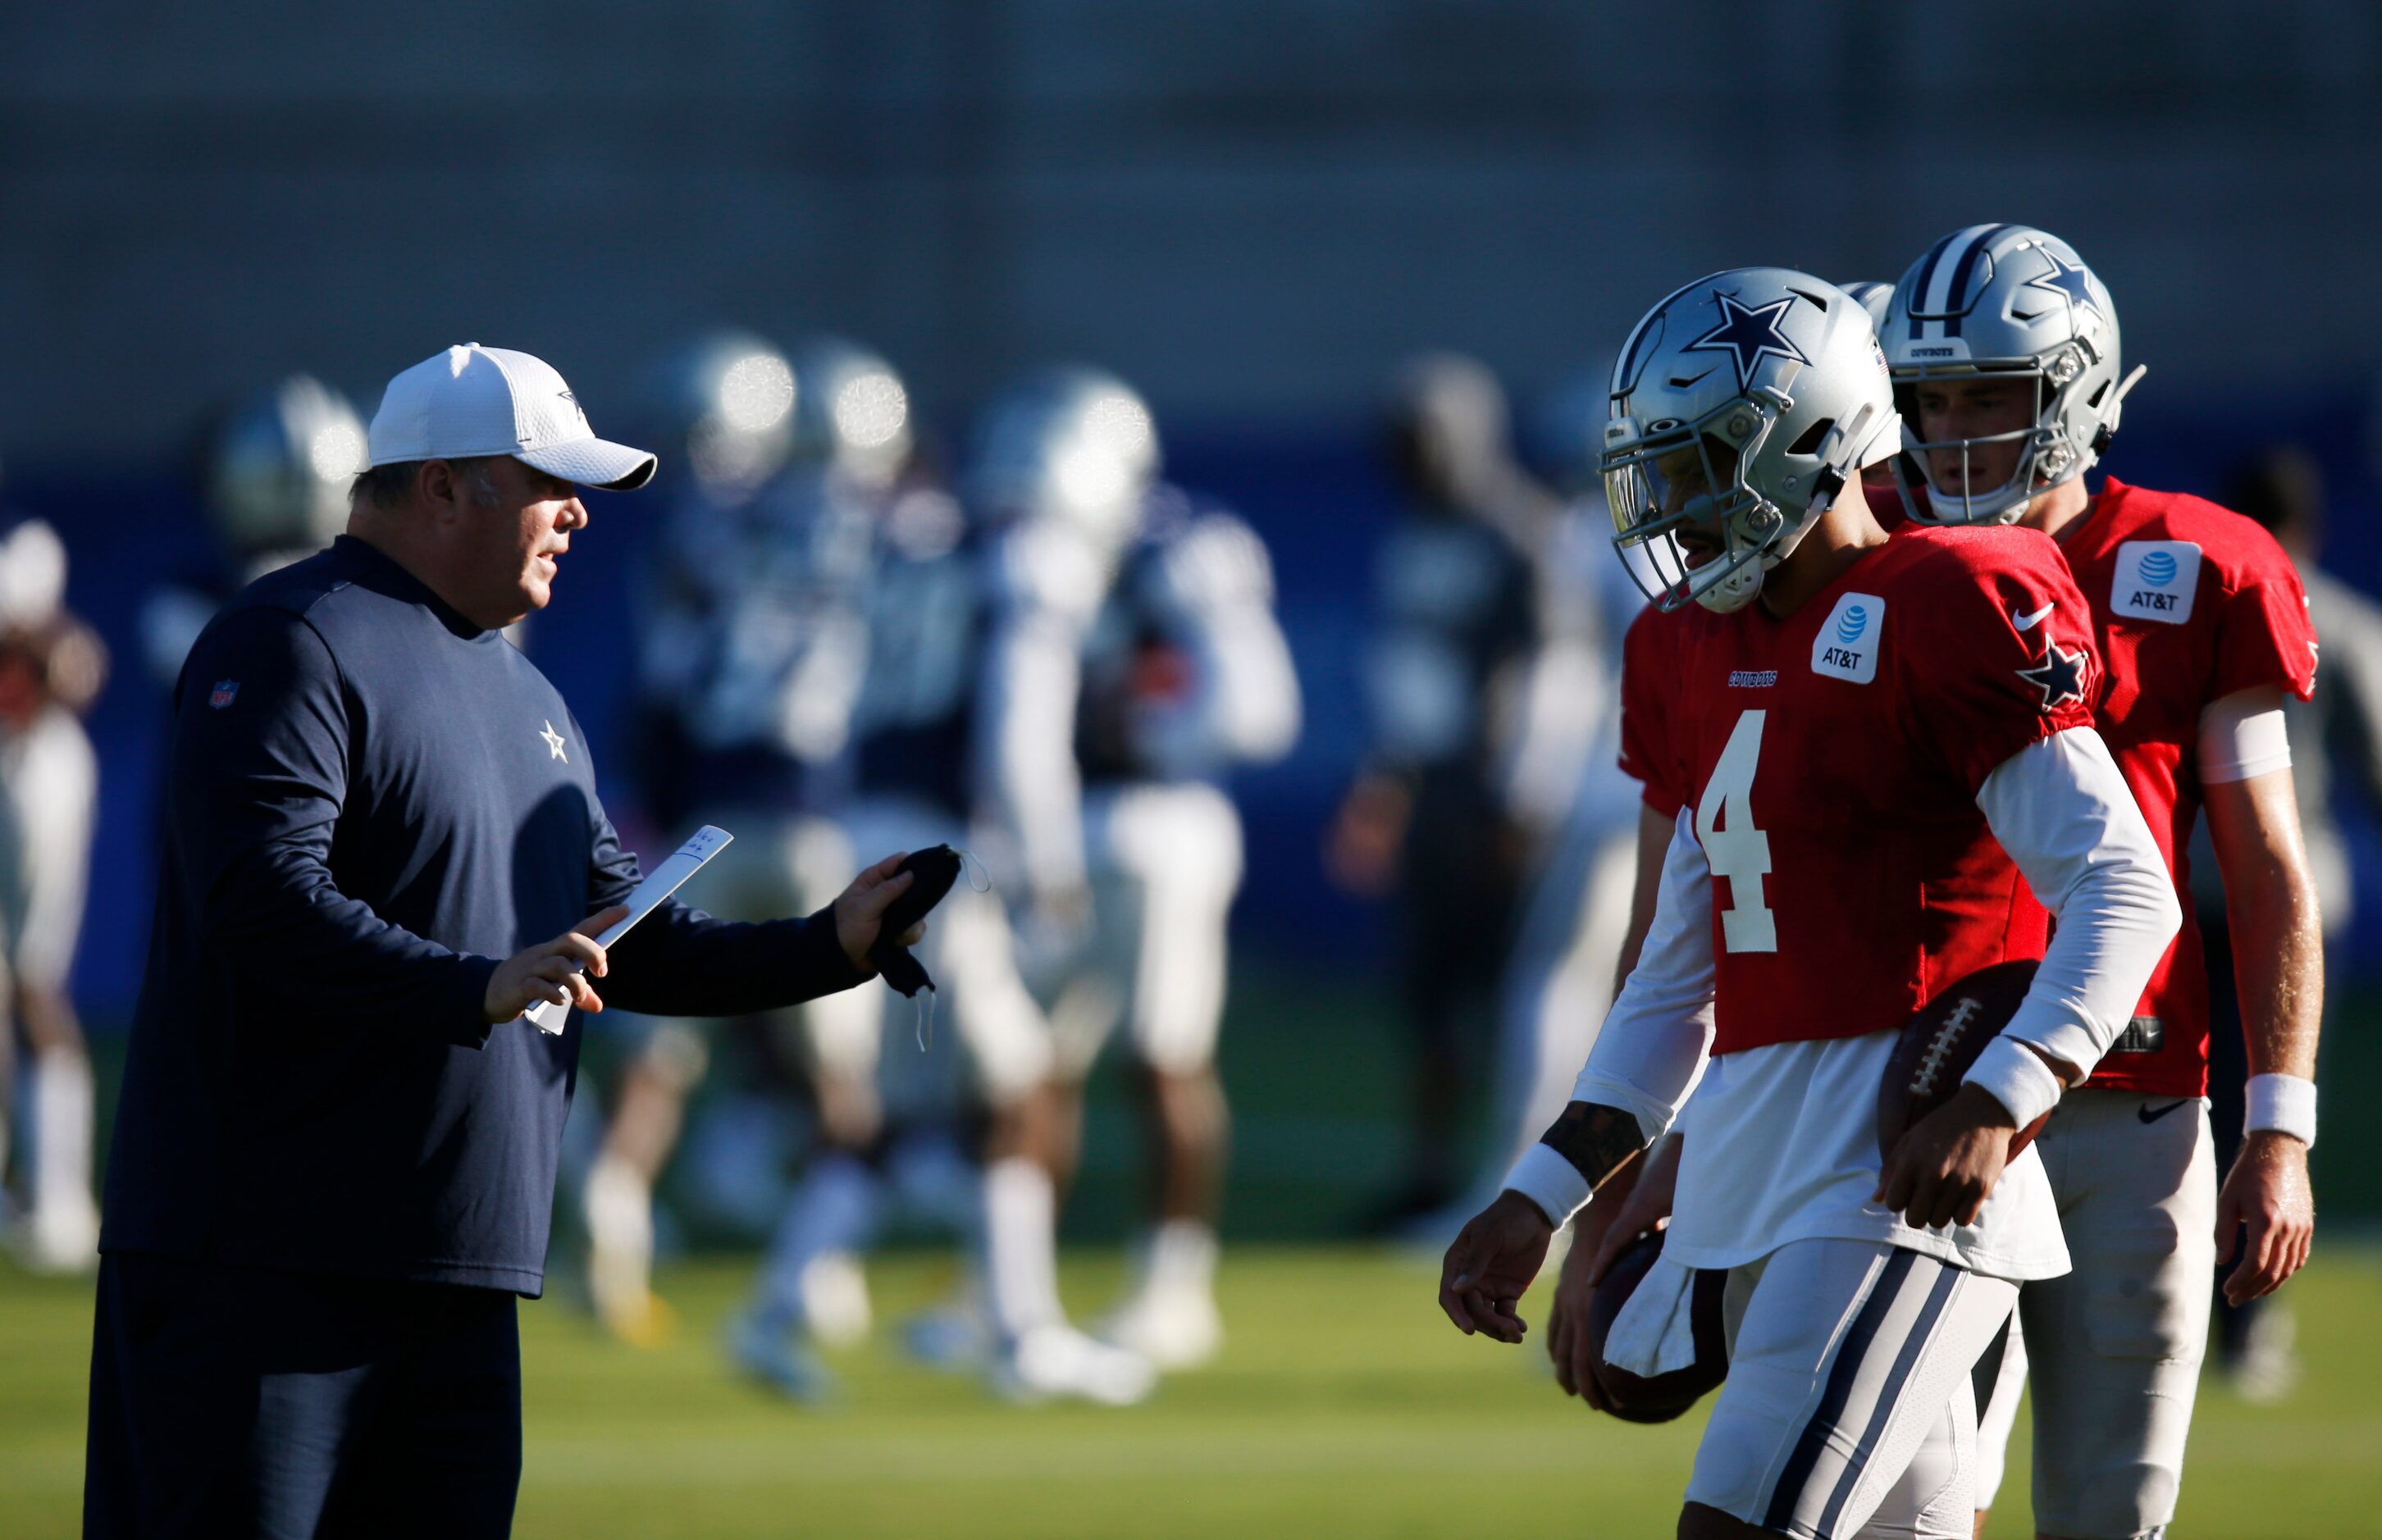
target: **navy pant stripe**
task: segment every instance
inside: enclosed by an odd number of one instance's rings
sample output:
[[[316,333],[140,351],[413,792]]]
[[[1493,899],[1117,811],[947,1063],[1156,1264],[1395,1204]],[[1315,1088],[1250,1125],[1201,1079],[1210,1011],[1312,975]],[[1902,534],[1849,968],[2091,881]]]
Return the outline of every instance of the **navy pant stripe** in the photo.
[[[1840,1419],[1854,1389],[1863,1362],[1916,1259],[1916,1253],[1896,1248],[1839,1350],[1821,1400],[1809,1420],[1775,1485],[1763,1527],[1785,1533],[1799,1500],[1826,1447],[1828,1431]]]
[[[1961,1277],[1958,1270],[1937,1263],[1938,1275],[1879,1393],[1868,1424],[1820,1519],[1819,1532],[1832,1536],[1837,1521],[1895,1412],[1901,1394]]]
[[[1977,1413],[1982,1420],[1993,1405],[1994,1392],[1997,1387],[2016,1320],[2015,1313],[2006,1321],[1971,1370],[1971,1388]]]

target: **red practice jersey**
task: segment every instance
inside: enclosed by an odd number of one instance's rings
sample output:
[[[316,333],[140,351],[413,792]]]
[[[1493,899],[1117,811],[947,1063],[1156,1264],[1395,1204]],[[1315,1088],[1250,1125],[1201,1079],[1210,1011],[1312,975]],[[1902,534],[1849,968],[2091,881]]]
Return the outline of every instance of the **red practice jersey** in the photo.
[[[1618,767],[1640,784],[1642,803],[1666,821],[1674,820],[1686,801],[1688,769],[1679,762],[1670,730],[1670,708],[1677,677],[1666,655],[1688,621],[1687,615],[1664,612],[1650,604],[1635,617],[1624,638]],[[1865,478],[1864,487],[1873,517],[1889,534],[1918,526],[1909,519],[1903,497],[1893,485],[1870,486]]]
[[[2055,544],[2034,531],[1995,529],[1909,529],[1870,553],[1783,622],[1757,603],[1728,616],[1693,608],[1651,624],[1661,673],[1639,685],[1667,693],[1661,723],[1714,880],[1717,1055],[1782,1042],[1852,1037],[1895,1027],[1940,988],[1979,968],[2043,952],[2048,920],[1990,830],[1974,799],[1986,776],[2015,753],[2058,731],[2092,726],[2101,668],[2086,610]]]
[[[1648,605],[1634,618],[1625,636],[1621,683],[1620,769],[1641,784],[1641,802],[1666,821],[1674,820],[1687,801],[1686,769],[1677,760],[1669,724],[1669,703],[1677,688],[1677,673],[1668,655],[1691,617]]]
[[[2108,681],[2096,721],[2167,859],[2189,916],[2187,848],[2204,800],[2195,763],[2199,721],[2206,704],[2240,691],[2268,687],[2307,698],[2313,690],[2317,647],[2302,585],[2289,558],[2267,532],[2249,519],[2195,496],[2144,491],[2109,479],[2084,520],[2063,540],[2063,553],[2090,608]],[[2208,987],[2199,927],[2187,922],[2155,972],[2133,1021],[2088,1082],[2091,1086],[2179,1097],[2204,1095],[2208,1082]]]

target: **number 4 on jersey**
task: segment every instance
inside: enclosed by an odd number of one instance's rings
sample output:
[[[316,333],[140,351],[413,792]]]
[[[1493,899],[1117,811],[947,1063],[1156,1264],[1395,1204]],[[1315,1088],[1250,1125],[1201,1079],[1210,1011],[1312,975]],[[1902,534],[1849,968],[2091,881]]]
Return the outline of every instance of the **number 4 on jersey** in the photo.
[[[1776,952],[1775,919],[1764,900],[1762,878],[1773,870],[1768,835],[1754,825],[1750,803],[1766,712],[1750,708],[1742,713],[1706,786],[1697,810],[1696,831],[1713,876],[1728,879],[1730,904],[1721,914],[1725,949],[1731,952]]]

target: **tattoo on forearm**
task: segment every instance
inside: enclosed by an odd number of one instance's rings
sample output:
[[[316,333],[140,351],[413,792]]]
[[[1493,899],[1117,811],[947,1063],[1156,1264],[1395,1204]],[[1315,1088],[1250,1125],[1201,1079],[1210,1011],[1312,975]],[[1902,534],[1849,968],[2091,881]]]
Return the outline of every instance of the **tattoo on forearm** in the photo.
[[[1567,1106],[1540,1141],[1560,1154],[1585,1176],[1592,1188],[1601,1187],[1611,1175],[1644,1150],[1650,1142],[1645,1138],[1636,1118],[1628,1113],[1607,1106],[1575,1101]]]

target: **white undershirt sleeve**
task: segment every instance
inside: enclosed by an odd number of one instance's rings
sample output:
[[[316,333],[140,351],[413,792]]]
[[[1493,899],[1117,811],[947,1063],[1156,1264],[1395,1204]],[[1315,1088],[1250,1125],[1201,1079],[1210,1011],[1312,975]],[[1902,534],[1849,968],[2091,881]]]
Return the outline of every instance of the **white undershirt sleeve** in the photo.
[[[1654,913],[1640,958],[1609,1011],[1572,1098],[1629,1112],[1649,1142],[1665,1132],[1703,1073],[1714,1031],[1715,965],[1713,953],[1711,874],[1704,852],[1690,833],[1689,814],[1683,810],[1666,853]],[[1513,1166],[1503,1186],[1528,1198],[1558,1227],[1591,1197],[1588,1179],[1568,1159],[1543,1143],[1533,1143]]]
[[[2058,923],[2030,992],[2002,1036],[2032,1045],[2060,1063],[2088,1074],[2129,1023],[2143,990],[2182,922],[2173,879],[2134,798],[2097,732],[2073,727],[2038,741],[2007,760],[1987,776],[1976,798],[1990,827]]]
[[[2240,691],[2208,703],[2199,721],[2196,766],[2204,786],[2238,782],[2290,767],[2291,760],[2281,691],[2269,688]]]
[[[1654,913],[1639,961],[1611,1008],[1573,1091],[1573,1098],[1629,1111],[1649,1141],[1665,1132],[1701,1077],[1714,1033],[1715,965],[1713,954],[1711,870],[1704,851],[1690,832],[1692,813],[1683,809],[1665,855]]]

